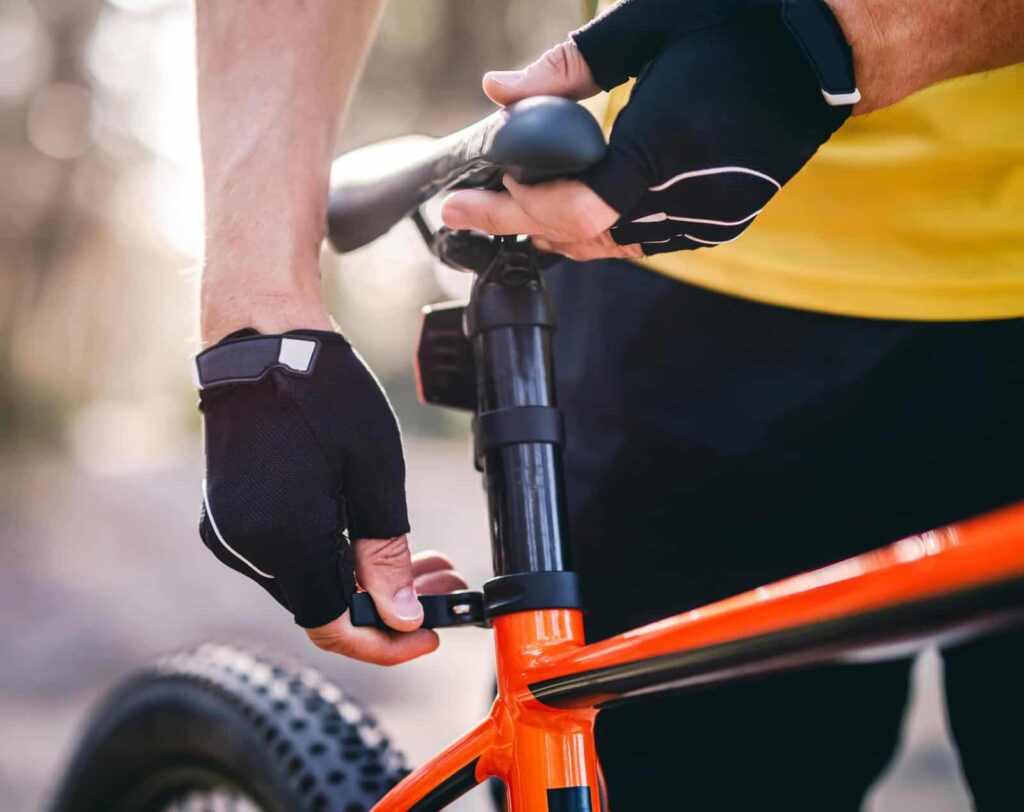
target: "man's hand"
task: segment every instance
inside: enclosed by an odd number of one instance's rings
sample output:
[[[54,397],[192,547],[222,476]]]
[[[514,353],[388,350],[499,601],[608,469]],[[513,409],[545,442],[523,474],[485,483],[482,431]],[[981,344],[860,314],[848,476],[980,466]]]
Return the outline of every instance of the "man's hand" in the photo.
[[[635,258],[647,254],[714,246],[737,239],[781,188],[848,116],[851,108],[827,105],[815,60],[806,55],[780,0],[703,0],[682,4],[669,0],[622,1],[522,71],[490,72],[483,81],[486,94],[501,105],[534,95],[551,94],[581,99],[639,77],[628,104],[615,122],[606,159],[578,179],[525,187],[506,177],[506,192],[460,191],[448,197],[441,216],[449,227],[501,234],[529,234],[539,248],[582,260],[604,257]],[[806,0],[830,64],[851,73],[849,48],[828,9]]]
[[[224,564],[254,580],[292,613],[319,646],[372,662],[397,663],[432,651],[438,643],[432,631],[416,631],[424,619],[416,589],[443,590],[465,586],[447,560],[435,553],[411,560],[406,534],[409,530],[404,487],[405,470],[398,424],[379,384],[343,336],[334,332],[299,330],[268,336],[249,329],[229,336],[197,357],[196,370],[205,430],[206,466],[200,534],[208,549]],[[357,580],[372,596],[381,616],[400,636],[350,626],[347,612]]]
[[[542,93],[581,99],[638,77],[629,102],[615,122],[606,159],[579,179],[525,187],[506,178],[506,192],[460,191],[447,198],[441,216],[451,228],[530,235],[538,247],[577,259],[637,256],[720,245],[735,240],[851,113],[875,111],[941,79],[1015,63],[1024,57],[1024,2],[1003,0],[987,5],[983,15],[972,0],[888,2],[884,0],[698,0],[630,0],[618,3],[522,71],[491,72],[484,77],[484,91],[499,105]]]
[[[467,583],[454,569],[450,560],[440,552],[426,551],[411,557],[405,536],[385,541],[363,540],[355,543],[356,573],[359,582],[372,596],[377,610],[386,623],[401,634],[391,634],[375,629],[352,626],[348,613],[325,625],[305,630],[311,641],[321,649],[381,665],[394,665],[432,652],[440,644],[435,631],[418,628],[423,619],[422,608],[414,596],[445,593],[468,588]]]

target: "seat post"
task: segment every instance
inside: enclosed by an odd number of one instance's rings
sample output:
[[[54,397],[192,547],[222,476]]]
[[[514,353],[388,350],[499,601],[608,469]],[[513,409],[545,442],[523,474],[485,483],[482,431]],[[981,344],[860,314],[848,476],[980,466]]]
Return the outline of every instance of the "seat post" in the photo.
[[[530,252],[513,237],[501,237],[495,259],[475,279],[466,315],[466,332],[472,343],[477,383],[477,415],[473,423],[477,464],[484,473],[488,501],[494,569],[497,576],[562,571],[570,569],[562,460],[563,427],[556,403],[551,344],[554,319],[543,281]]]

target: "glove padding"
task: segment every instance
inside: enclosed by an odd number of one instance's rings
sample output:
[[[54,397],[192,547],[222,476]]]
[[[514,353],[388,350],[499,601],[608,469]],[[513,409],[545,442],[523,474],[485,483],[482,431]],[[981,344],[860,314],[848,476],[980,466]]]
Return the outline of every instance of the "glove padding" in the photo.
[[[308,376],[275,366],[257,381],[225,384],[200,391],[200,409],[204,417],[206,466],[200,534],[209,549],[225,564],[253,579],[292,612],[298,625],[309,628],[323,625],[345,613],[355,586],[353,557],[345,532],[352,538],[393,538],[409,531],[404,485],[405,469],[398,423],[378,382],[342,335],[323,331],[297,330],[285,335],[315,338],[320,342],[314,365]],[[243,341],[258,333],[246,329],[220,342]]]
[[[683,4],[669,0],[626,0],[572,35],[598,84],[606,90],[638,75],[630,100],[614,122],[607,159],[579,178],[622,215],[610,232],[618,245],[639,244],[647,255],[723,244],[738,238],[782,186],[791,179],[850,114],[850,106],[833,107],[826,103],[812,62],[782,16],[789,0],[697,0]],[[836,22],[825,9],[839,58],[849,59],[849,49]]]

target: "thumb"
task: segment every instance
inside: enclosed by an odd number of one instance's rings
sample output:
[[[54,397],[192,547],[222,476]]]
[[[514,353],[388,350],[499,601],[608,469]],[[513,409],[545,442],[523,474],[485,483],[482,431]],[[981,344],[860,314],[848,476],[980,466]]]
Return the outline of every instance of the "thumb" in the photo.
[[[386,624],[397,631],[409,632],[419,628],[423,620],[423,610],[414,588],[411,557],[406,534],[390,539],[359,539],[354,542],[355,570],[358,583],[370,593],[377,611]]]
[[[541,95],[553,95],[578,100],[595,95],[601,90],[594,81],[590,68],[575,43],[570,39],[550,49],[538,59],[524,69],[515,71],[491,71],[484,75],[483,88],[488,97],[497,104],[507,105],[525,98]]]

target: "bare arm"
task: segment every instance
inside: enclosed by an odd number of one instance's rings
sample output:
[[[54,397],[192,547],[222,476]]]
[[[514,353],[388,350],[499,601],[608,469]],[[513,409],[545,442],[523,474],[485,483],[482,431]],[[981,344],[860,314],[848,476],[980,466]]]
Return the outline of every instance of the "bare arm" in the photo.
[[[207,345],[244,326],[271,333],[297,328],[333,328],[321,297],[318,256],[324,225],[328,174],[340,119],[370,47],[382,6],[381,0],[234,3],[227,0],[198,0],[197,11],[198,88],[206,207],[206,257],[201,289],[201,335]]]
[[[1024,61],[1024,0],[993,0],[983,3],[972,0],[826,0],[840,23],[854,52],[855,71],[863,99],[853,111],[858,114],[886,107],[918,90],[945,79],[992,69]]]

